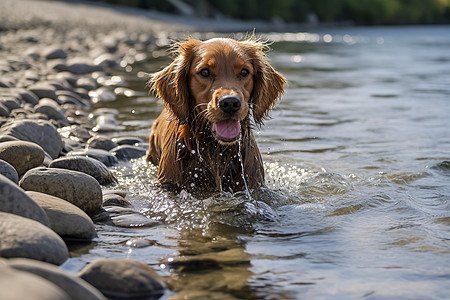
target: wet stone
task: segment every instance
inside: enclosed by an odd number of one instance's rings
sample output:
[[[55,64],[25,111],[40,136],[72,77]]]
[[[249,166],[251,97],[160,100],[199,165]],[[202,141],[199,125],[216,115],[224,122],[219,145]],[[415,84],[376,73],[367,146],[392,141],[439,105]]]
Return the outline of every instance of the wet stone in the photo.
[[[146,298],[157,298],[162,295],[165,289],[163,282],[157,274],[151,267],[144,263],[136,260],[128,259],[99,259],[86,266],[83,270],[79,272],[79,276],[102,292],[107,297],[113,298],[121,295],[125,298],[131,298],[135,297]]]
[[[108,152],[108,151],[100,149],[87,149],[89,150],[72,151],[68,153],[67,152],[67,156],[81,156],[90,157],[99,161],[109,167],[114,165],[118,163],[118,159],[113,155]]]
[[[59,265],[65,261],[68,257],[68,250],[63,240],[52,230],[39,222],[26,218],[8,213],[0,212],[0,257],[10,258],[19,257],[34,259]]]
[[[40,103],[36,106],[34,110],[36,113],[40,113],[44,114],[50,119],[52,119],[59,122],[63,126],[68,126],[69,122],[64,113],[59,106],[53,105],[49,103]]]
[[[8,142],[4,142],[0,143],[0,158],[12,165],[16,170],[19,175],[21,175],[28,171],[28,170],[42,165],[44,158],[45,154],[43,149],[38,145],[34,143],[30,142],[22,141],[12,141]]]
[[[56,89],[56,88],[49,84],[45,83],[39,83],[39,82],[35,84],[28,87],[28,90],[34,93],[37,97],[42,98],[50,98],[56,100],[57,100]]]
[[[47,215],[50,223],[50,228],[54,230],[60,237],[67,238],[85,240],[91,240],[97,236],[95,228],[93,223],[89,216],[78,207],[60,198],[42,193],[31,191],[27,191],[26,194],[42,207]]]
[[[10,110],[2,103],[0,103],[0,117],[9,117],[10,113]]]
[[[99,161],[95,159],[87,157],[80,157],[72,156],[70,157],[62,157],[54,160],[50,163],[49,168],[58,168],[72,170],[82,172],[89,175],[93,177],[102,185],[107,185],[117,183],[117,179],[113,175],[106,166],[106,165]]]
[[[43,49],[42,54],[46,59],[63,59],[67,58],[67,54],[64,49],[60,48],[57,46],[50,46]]]
[[[101,293],[92,286],[74,274],[67,272],[60,268],[50,264],[34,260],[18,258],[8,260],[8,266],[16,270],[30,273],[40,277],[51,282],[63,290],[69,295],[71,300],[96,300],[105,299]]]
[[[145,155],[146,154],[146,150],[142,148],[137,146],[125,145],[121,145],[119,146],[114,148],[109,151],[120,160],[123,161],[127,161],[133,159],[139,158]]]
[[[21,107],[21,101],[20,101],[15,97],[8,96],[6,97],[0,97],[0,103],[4,106],[10,111]]]
[[[5,161],[1,159],[0,160],[0,174],[11,180],[13,182],[17,184],[18,182],[18,174],[16,170],[12,165]]]
[[[91,135],[88,130],[84,128],[77,125],[73,125],[69,126],[66,126],[59,129],[60,135],[66,138],[74,138],[79,141],[83,143],[90,139]]]
[[[34,220],[41,223],[46,226],[50,225],[48,218],[44,210],[19,187],[15,183],[4,176],[0,174],[0,211],[13,214]]]
[[[76,171],[53,168],[36,168],[27,172],[18,183],[20,187],[27,191],[35,191],[44,193],[61,198],[77,206],[88,214],[93,213],[101,208],[102,204],[102,193],[101,188],[96,179],[89,175]]]
[[[119,145],[134,145],[146,143],[141,139],[136,137],[116,137],[118,138],[114,138],[111,140]]]
[[[138,212],[130,208],[125,208],[117,206],[106,206],[103,210],[96,212],[98,213],[91,218],[97,223],[101,223],[113,226],[120,227],[128,228],[141,227],[151,227],[155,226],[159,224],[159,222],[146,217]]]
[[[110,138],[103,136],[94,136],[87,141],[86,148],[101,149],[108,151],[118,146],[118,144],[114,143]]]
[[[132,206],[130,205],[132,204],[123,197],[117,194],[104,194],[103,197],[103,207],[110,206],[128,207]]]

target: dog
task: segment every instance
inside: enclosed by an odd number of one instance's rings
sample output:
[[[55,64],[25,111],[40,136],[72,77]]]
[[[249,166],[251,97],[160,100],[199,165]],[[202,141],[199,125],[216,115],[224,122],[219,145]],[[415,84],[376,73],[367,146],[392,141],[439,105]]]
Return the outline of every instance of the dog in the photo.
[[[264,185],[264,171],[261,155],[252,132],[253,125],[261,126],[268,117],[271,109],[284,94],[285,78],[271,66],[265,53],[268,47],[266,43],[253,37],[240,41],[228,38],[216,38],[204,41],[190,38],[174,44],[173,49],[175,56],[173,62],[162,70],[151,75],[149,82],[150,89],[163,101],[165,108],[153,124],[149,140],[148,161],[159,167],[158,180],[165,187],[176,190],[217,191],[234,192],[257,188]]]

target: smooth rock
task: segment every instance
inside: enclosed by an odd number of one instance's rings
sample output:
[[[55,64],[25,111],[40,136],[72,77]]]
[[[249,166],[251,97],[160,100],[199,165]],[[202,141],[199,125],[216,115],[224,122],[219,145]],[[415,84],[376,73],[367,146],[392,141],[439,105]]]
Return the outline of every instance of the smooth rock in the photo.
[[[0,135],[9,135],[24,141],[34,142],[40,146],[53,158],[58,157],[64,146],[60,135],[54,125],[47,121],[43,120],[18,120],[13,122],[9,122],[0,128]]]
[[[34,220],[41,223],[46,226],[50,226],[50,224],[46,214],[44,210],[21,189],[12,181],[0,174],[0,211],[13,214]]]
[[[68,153],[67,152],[67,156],[84,156],[93,158],[98,160],[103,163],[107,166],[109,167],[114,165],[118,163],[118,159],[113,155],[107,151],[106,150],[98,149],[87,149],[89,150],[72,151]]]
[[[110,297],[121,295],[125,298],[139,297],[144,299],[152,297],[156,298],[163,294],[165,288],[163,282],[157,274],[151,267],[144,263],[133,259],[99,259],[86,266],[79,274],[79,276],[102,292],[105,296]]]
[[[94,136],[88,140],[86,144],[86,148],[102,149],[108,151],[118,146],[118,144],[114,143],[110,138],[103,136]]]
[[[16,184],[17,184],[19,179],[18,174],[16,170],[12,165],[5,161],[1,159],[0,160],[0,174],[4,176],[9,179]]]
[[[22,257],[43,261],[58,265],[64,262],[68,257],[68,250],[64,242],[54,231],[47,227],[36,221],[8,213],[0,212],[0,256],[5,258]]]
[[[93,177],[102,185],[107,185],[117,183],[117,179],[113,175],[106,166],[106,165],[99,161],[95,159],[87,157],[66,156],[56,159],[50,163],[49,168],[58,168],[72,170],[82,172],[87,174]]]
[[[42,55],[47,59],[63,59],[67,58],[67,54],[64,49],[60,48],[57,46],[50,46],[48,47],[47,47],[42,51]]]
[[[69,295],[71,300],[96,300],[105,299],[101,293],[91,285],[74,274],[70,273],[50,264],[34,260],[22,258],[8,259],[8,266],[16,270],[30,273],[40,277],[51,282],[63,290]]]
[[[103,207],[110,206],[128,207],[132,206],[130,205],[132,204],[123,197],[117,194],[104,194],[103,197]]]
[[[79,141],[84,143],[85,142],[91,138],[91,135],[88,130],[78,125],[73,125],[69,126],[66,126],[59,129],[60,134],[63,136],[67,138],[74,138]]]
[[[130,208],[126,208],[117,206],[106,206],[101,210],[91,217],[97,223],[103,223],[108,225],[127,228],[146,227],[152,227],[160,223],[141,214],[137,211]]]
[[[121,145],[119,146],[114,148],[110,150],[110,153],[115,156],[120,160],[123,161],[127,161],[133,159],[139,158],[145,155],[146,154],[146,150],[142,148],[137,146],[125,145]]]
[[[146,143],[141,139],[136,137],[116,137],[118,138],[114,138],[111,140],[119,145],[134,145]]]
[[[1,300],[22,300],[26,299],[41,300],[69,300],[71,299],[63,290],[47,280],[44,279],[39,276],[34,275],[30,273],[16,270],[6,265],[0,265],[0,282]]]
[[[0,159],[4,160],[10,164],[16,169],[18,174],[21,175],[30,169],[41,166],[44,160],[45,155],[44,151],[40,146],[35,143],[23,141],[11,141],[9,142],[4,142],[0,143]]]
[[[64,238],[69,238],[86,240],[90,240],[97,236],[94,224],[88,215],[76,206],[60,198],[46,194],[32,191],[28,191],[25,193],[40,206],[42,207],[47,215],[50,224],[50,228],[54,230],[59,235]]]
[[[9,117],[10,113],[10,111],[7,106],[6,106],[2,103],[0,103],[0,117]]]
[[[41,100],[39,104],[35,106],[34,111],[34,112],[39,113],[45,114],[49,119],[52,119],[61,122],[64,126],[68,126],[69,122],[65,115],[63,111],[59,106],[46,103],[41,103]]]
[[[0,103],[3,105],[10,111],[21,107],[21,102],[15,97],[0,97]]]
[[[37,83],[32,85],[28,87],[28,90],[32,92],[39,98],[50,98],[56,100],[57,100],[56,89],[56,88],[51,85],[47,83],[41,83]]]
[[[94,65],[89,59],[83,58],[74,58],[62,63],[62,62],[57,64],[53,66],[53,68],[59,71],[66,71],[74,74],[81,75],[101,70],[102,69],[98,66]]]
[[[27,172],[19,182],[19,186],[25,190],[30,191],[35,191],[44,193],[61,198],[75,205],[88,214],[90,214],[100,209],[102,205],[102,193],[101,188],[97,180],[91,176],[77,171],[53,168],[35,168]]]

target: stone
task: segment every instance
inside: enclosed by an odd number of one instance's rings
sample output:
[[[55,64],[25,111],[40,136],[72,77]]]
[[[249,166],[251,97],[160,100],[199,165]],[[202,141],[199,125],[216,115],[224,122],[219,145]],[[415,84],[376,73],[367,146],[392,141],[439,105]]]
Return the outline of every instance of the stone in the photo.
[[[67,58],[67,54],[65,50],[56,46],[50,46],[43,49],[42,54],[46,59],[63,59]]]
[[[120,294],[127,298],[139,297],[142,298],[157,298],[163,294],[165,288],[163,282],[154,270],[146,264],[137,260],[129,259],[111,259],[100,259],[91,263],[79,272],[79,276],[102,292],[107,297],[113,297]]]
[[[9,122],[0,128],[0,135],[8,135],[16,138],[20,140],[32,142],[37,144],[43,148],[52,158],[57,158],[62,150],[64,146],[60,135],[54,125],[47,121],[43,120],[20,120]]]
[[[142,139],[135,137],[116,137],[118,138],[114,138],[111,140],[119,145],[136,145],[145,143]]]
[[[22,258],[8,259],[8,267],[16,270],[30,273],[40,277],[51,282],[63,290],[69,295],[71,300],[96,300],[105,299],[105,297],[95,288],[74,274],[68,272],[53,265],[39,261]]]
[[[4,176],[9,179],[16,184],[17,184],[19,179],[18,174],[16,170],[12,165],[5,161],[1,159],[0,160],[0,174]]]
[[[50,226],[50,224],[46,214],[44,210],[21,189],[13,182],[4,176],[0,174],[0,211],[13,214],[34,220],[41,223],[46,226]]]
[[[39,98],[50,98],[54,100],[58,100],[56,93],[56,88],[51,85],[47,83],[41,83],[37,83],[32,85],[28,87],[28,90],[32,92]]]
[[[103,207],[110,206],[128,207],[132,206],[130,205],[132,204],[123,197],[117,194],[104,194],[103,197]]]
[[[137,211],[130,208],[126,208],[117,206],[106,206],[101,210],[91,217],[97,223],[103,223],[108,225],[126,228],[147,227],[151,227],[155,226],[160,223],[141,214]]]
[[[22,175],[30,169],[41,166],[44,160],[45,153],[41,146],[31,142],[21,141],[11,141],[0,143],[0,159],[4,160],[13,166],[17,171],[18,175]]]
[[[139,158],[145,155],[146,154],[146,150],[142,148],[137,146],[125,145],[121,145],[119,146],[114,148],[110,150],[110,153],[115,156],[121,161],[127,161],[133,159]]]
[[[67,156],[84,156],[93,158],[103,163],[107,166],[109,167],[114,165],[118,163],[118,159],[113,155],[107,151],[106,150],[98,149],[90,149],[86,150],[74,151],[67,153]]]
[[[94,224],[86,213],[76,206],[60,198],[46,194],[32,191],[27,191],[26,194],[32,199],[41,207],[42,207],[47,215],[50,224],[50,228],[54,230],[60,237],[67,238],[85,240],[91,240],[97,236]]]
[[[0,265],[0,283],[1,299],[14,300],[32,299],[35,300],[69,300],[71,299],[63,290],[47,280],[44,279],[39,276],[34,275],[30,273],[16,270],[6,265]]]
[[[90,214],[100,209],[102,205],[102,193],[101,188],[96,179],[89,175],[76,171],[53,168],[35,168],[27,172],[18,183],[20,187],[27,191],[35,191],[44,193],[61,198],[75,205],[88,214]]]
[[[70,157],[62,157],[54,160],[50,163],[49,168],[58,168],[72,170],[82,172],[89,175],[93,177],[102,185],[107,185],[117,183],[117,180],[108,168],[101,162],[95,159],[87,157],[80,157],[72,156]]]
[[[9,117],[10,113],[10,111],[7,106],[6,106],[2,103],[0,103],[0,117]]]
[[[78,125],[73,125],[69,126],[66,126],[59,129],[60,134],[65,137],[68,138],[74,138],[79,141],[84,143],[85,142],[91,138],[91,135],[88,130]]]
[[[69,256],[67,247],[62,239],[53,231],[49,228],[36,221],[8,213],[0,212],[0,256],[7,258],[15,258],[20,257],[38,260],[58,265],[62,264]]]
[[[39,104],[35,106],[34,111],[36,113],[40,113],[44,114],[50,119],[52,119],[61,122],[64,126],[68,126],[69,125],[69,121],[68,120],[64,114],[63,110],[57,105],[52,105],[48,103],[41,103],[41,100]]]
[[[54,69],[60,71],[66,71],[74,74],[81,75],[101,70],[101,67],[94,65],[89,59],[83,58],[74,58],[72,59],[71,59],[66,62],[61,62],[53,66]]]
[[[94,136],[88,140],[86,144],[86,148],[90,148],[101,149],[108,151],[118,146],[118,145],[109,138],[105,136]]]
[[[21,103],[16,97],[12,97],[11,96],[7,97],[1,97],[0,99],[0,103],[4,106],[10,111],[21,107]]]

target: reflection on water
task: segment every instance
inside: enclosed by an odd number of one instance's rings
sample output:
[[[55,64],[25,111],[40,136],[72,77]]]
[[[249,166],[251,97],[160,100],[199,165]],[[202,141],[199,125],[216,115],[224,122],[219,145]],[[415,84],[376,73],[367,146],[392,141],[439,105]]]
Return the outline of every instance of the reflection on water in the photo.
[[[120,182],[117,188],[129,191],[127,199],[144,215],[161,223],[152,228],[120,228],[98,224],[99,238],[96,244],[77,249],[67,268],[76,269],[98,257],[131,257],[147,262],[167,278],[172,291],[164,297],[174,299],[444,299],[450,294],[449,200],[450,122],[450,27],[444,27],[343,28],[311,33],[267,34],[267,39],[274,41],[270,55],[272,62],[289,80],[286,96],[271,114],[273,118],[255,133],[265,164],[267,188],[252,191],[251,198],[244,193],[195,196],[185,192],[174,194],[162,190],[155,182],[156,168],[140,160],[116,167],[114,171]],[[147,62],[132,66],[120,75],[128,85],[117,92],[119,99],[106,104],[119,110],[119,121],[125,129],[122,135],[133,135],[146,139],[154,120],[162,109],[161,102],[142,93],[145,85],[145,72],[155,72],[170,61],[159,48]],[[164,46],[172,36],[162,35],[157,43]]]

